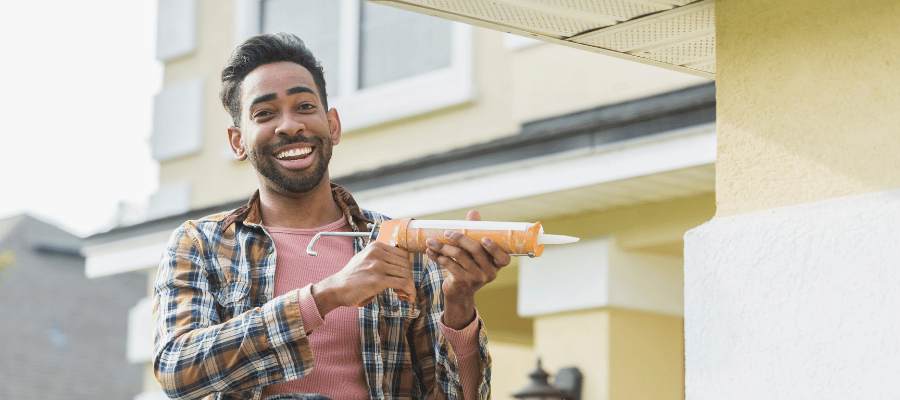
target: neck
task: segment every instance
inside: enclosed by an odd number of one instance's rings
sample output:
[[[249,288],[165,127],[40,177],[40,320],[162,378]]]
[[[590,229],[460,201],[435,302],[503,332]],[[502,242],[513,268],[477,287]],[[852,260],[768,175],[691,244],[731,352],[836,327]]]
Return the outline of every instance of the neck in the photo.
[[[335,202],[332,195],[330,181],[326,175],[314,189],[305,193],[287,193],[270,188],[265,185],[261,185],[260,194],[260,209],[263,225],[267,226],[294,229],[311,229],[321,227],[336,221],[342,217],[341,209]]]

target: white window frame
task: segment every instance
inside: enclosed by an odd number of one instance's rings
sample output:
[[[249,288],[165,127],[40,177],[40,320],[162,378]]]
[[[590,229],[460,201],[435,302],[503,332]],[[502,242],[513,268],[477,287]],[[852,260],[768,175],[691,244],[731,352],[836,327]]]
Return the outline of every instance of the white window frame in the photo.
[[[338,96],[329,96],[329,106],[339,110],[343,131],[351,131],[414,116],[473,101],[476,95],[473,75],[473,29],[469,25],[451,21],[451,61],[449,66],[436,70],[363,89],[358,89],[359,44],[358,40],[360,0],[333,0],[340,1],[341,23],[339,61],[340,74]],[[261,0],[234,0],[235,7],[234,22],[234,41],[236,46],[248,38],[261,32]]]

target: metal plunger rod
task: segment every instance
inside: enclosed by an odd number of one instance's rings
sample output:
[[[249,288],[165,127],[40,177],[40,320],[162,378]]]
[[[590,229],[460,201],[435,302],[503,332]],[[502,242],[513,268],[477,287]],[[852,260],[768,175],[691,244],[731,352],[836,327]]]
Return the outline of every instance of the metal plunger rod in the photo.
[[[371,232],[319,232],[311,239],[306,251],[308,255],[317,257],[318,253],[312,250],[314,243],[322,236],[330,236],[353,237],[367,237],[371,236]]]

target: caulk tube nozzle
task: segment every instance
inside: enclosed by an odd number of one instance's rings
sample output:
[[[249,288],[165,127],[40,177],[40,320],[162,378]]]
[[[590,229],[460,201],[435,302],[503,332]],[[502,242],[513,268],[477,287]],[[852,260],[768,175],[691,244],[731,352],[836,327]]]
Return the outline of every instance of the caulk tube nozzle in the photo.
[[[562,235],[546,234],[541,231],[538,235],[537,243],[540,245],[551,244],[564,244],[578,242],[580,239],[576,237]]]

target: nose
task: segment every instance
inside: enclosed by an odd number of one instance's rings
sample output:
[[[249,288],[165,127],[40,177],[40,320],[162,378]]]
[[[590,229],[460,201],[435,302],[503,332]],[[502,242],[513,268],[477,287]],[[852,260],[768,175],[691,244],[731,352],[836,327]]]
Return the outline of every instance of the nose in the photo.
[[[283,113],[281,119],[275,131],[276,135],[283,136],[290,136],[302,134],[306,128],[304,123],[300,119],[300,118],[292,113]]]

